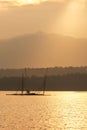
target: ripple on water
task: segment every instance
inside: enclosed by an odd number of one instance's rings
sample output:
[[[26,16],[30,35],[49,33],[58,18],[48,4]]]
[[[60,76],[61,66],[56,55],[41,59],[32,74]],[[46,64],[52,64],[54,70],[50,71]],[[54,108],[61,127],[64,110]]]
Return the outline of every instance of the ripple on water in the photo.
[[[81,92],[55,92],[50,92],[50,96],[10,96],[6,95],[7,92],[0,92],[0,130],[42,130],[87,130],[87,93]]]

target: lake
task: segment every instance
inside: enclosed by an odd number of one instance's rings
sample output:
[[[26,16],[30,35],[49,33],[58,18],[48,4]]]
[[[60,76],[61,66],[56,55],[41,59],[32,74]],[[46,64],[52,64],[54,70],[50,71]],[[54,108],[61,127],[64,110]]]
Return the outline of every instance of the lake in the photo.
[[[23,96],[5,95],[7,94],[11,94],[15,92],[7,92],[9,91],[3,92],[1,90],[0,95],[0,130],[87,130],[87,92],[46,92],[45,96]]]

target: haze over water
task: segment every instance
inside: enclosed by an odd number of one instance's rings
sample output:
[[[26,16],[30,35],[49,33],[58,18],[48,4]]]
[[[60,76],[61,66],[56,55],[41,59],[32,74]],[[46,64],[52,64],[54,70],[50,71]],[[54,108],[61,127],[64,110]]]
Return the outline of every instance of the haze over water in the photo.
[[[42,130],[87,130],[87,92],[46,92],[46,95],[51,95],[49,96],[19,96],[5,95],[13,92],[0,92],[0,130]]]

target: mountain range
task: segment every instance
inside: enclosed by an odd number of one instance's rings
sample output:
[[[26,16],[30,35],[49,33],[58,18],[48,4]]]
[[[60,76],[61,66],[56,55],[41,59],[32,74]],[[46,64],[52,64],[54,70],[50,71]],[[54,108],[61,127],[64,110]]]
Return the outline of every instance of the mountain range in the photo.
[[[21,68],[25,67],[38,68],[57,66],[86,66],[87,64],[87,59],[86,61],[87,53],[87,39],[81,38],[75,38],[66,36],[62,36],[57,34],[46,33],[42,32],[38,32],[31,34],[27,34],[20,36],[15,37],[10,39],[4,39],[0,40],[0,68]]]

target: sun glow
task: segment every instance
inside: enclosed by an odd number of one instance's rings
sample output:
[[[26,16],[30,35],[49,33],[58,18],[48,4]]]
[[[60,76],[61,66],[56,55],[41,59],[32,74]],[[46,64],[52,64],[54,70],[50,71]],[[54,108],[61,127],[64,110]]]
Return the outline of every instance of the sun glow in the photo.
[[[60,30],[61,34],[64,34],[69,35],[67,34],[74,36],[72,35],[77,36],[75,35],[79,34],[80,25],[82,25],[84,21],[83,19],[86,5],[85,4],[85,0],[73,0],[69,1],[66,5],[65,9],[60,18],[60,20],[59,18],[55,25],[59,27],[58,28],[56,28]]]
[[[28,4],[39,4],[44,1],[47,1],[45,0],[19,0],[19,2],[21,5]]]

